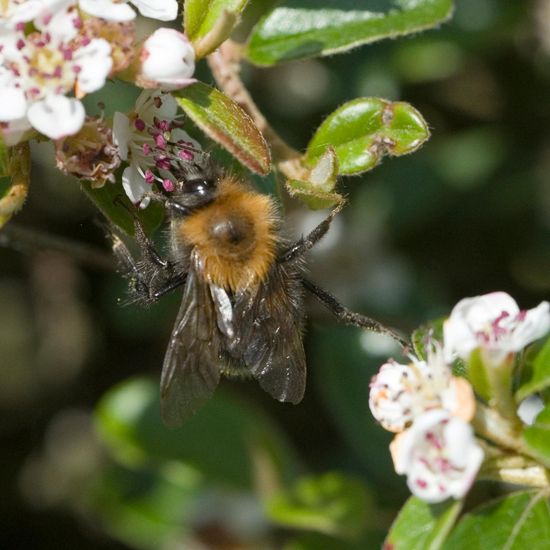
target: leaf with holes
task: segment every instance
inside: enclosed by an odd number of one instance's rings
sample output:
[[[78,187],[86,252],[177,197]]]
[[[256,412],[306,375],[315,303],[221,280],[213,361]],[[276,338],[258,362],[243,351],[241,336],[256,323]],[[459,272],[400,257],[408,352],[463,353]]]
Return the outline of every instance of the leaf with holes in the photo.
[[[345,104],[329,115],[317,130],[309,144],[303,162],[308,166],[313,167],[325,153],[327,146],[331,145],[334,149],[339,163],[339,174],[344,175],[358,174],[372,169],[379,163],[384,155],[398,156],[416,151],[430,136],[427,124],[420,113],[406,102],[391,102],[377,98],[359,98]]]

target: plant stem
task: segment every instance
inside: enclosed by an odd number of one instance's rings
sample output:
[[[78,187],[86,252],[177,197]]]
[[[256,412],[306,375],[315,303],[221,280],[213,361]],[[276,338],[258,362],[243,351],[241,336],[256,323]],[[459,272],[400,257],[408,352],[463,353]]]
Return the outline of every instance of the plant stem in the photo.
[[[548,471],[540,465],[534,465],[529,467],[511,468],[503,468],[482,470],[479,476],[479,479],[498,481],[515,484],[536,487],[550,487],[550,479]]]
[[[291,168],[300,157],[300,153],[288,145],[269,124],[253,100],[240,77],[240,49],[238,45],[230,40],[226,40],[217,50],[207,57],[208,64],[219,87],[251,116],[255,123],[270,145],[274,162],[279,165],[281,170],[290,164]]]
[[[478,402],[476,408],[475,415],[472,423],[476,432],[483,437],[505,448],[524,454],[528,454],[517,430],[515,424],[513,425],[494,410]]]
[[[0,246],[9,247],[24,253],[34,252],[55,251],[66,255],[78,262],[95,268],[111,271],[115,269],[115,264],[111,255],[88,245],[42,232],[36,231],[30,228],[20,226],[14,222],[10,222],[0,230]]]

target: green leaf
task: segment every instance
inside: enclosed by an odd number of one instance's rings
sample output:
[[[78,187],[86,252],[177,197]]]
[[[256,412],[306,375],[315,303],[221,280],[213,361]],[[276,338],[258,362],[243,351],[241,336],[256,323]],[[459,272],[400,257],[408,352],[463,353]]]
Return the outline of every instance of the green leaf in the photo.
[[[267,512],[270,519],[275,522],[286,527],[316,531],[326,534],[354,537],[359,536],[367,526],[366,521],[369,515],[370,505],[366,489],[359,480],[350,478],[338,473],[327,473],[317,477],[309,477],[300,479],[291,490],[276,495],[267,502]]]
[[[271,166],[270,151],[264,138],[250,117],[239,105],[219,91],[202,83],[198,82],[177,92],[175,97],[179,104],[188,116],[212,139],[221,145],[253,172],[264,175],[270,172]]]
[[[530,491],[523,491],[513,493],[484,505],[465,515],[451,534],[443,548],[449,550],[526,550],[547,550],[550,539],[550,511],[544,492]]]
[[[173,464],[163,469],[128,469],[116,464],[109,463],[100,473],[94,484],[85,493],[85,502],[80,504],[79,509],[87,509],[90,516],[101,519],[101,527],[114,538],[134,548],[147,550],[168,547],[175,540],[185,541],[192,528],[192,520],[195,513],[197,502],[203,490],[203,482],[199,473],[180,464]]]
[[[480,348],[476,348],[470,355],[468,362],[469,379],[477,394],[481,396],[487,402],[491,401],[493,395],[490,378],[485,361],[483,360]]]
[[[258,448],[266,452],[281,474],[289,479],[294,476],[298,461],[277,428],[256,408],[220,390],[197,414],[180,429],[170,430],[163,425],[160,416],[159,392],[158,383],[142,378],[127,380],[108,391],[99,403],[96,412],[96,423],[99,434],[118,461],[133,467],[151,463],[168,464],[174,461],[196,469],[209,479],[240,488],[250,488],[252,484],[253,466],[253,454]]]
[[[429,504],[413,496],[408,499],[393,524],[383,547],[395,550],[436,550],[442,547],[444,541],[455,522],[462,507],[463,502],[450,499],[440,504]]]
[[[541,349],[533,360],[527,360],[524,365],[521,384],[515,395],[517,401],[519,402],[535,392],[539,392],[550,387],[550,338],[548,338]]]
[[[82,182],[80,187],[109,221],[129,235],[134,235],[134,216],[129,212],[133,212],[141,222],[147,234],[152,232],[159,227],[163,220],[164,214],[164,209],[160,204],[153,202],[145,209],[136,208],[129,200],[119,182],[113,184],[108,182],[103,186],[99,188],[93,188],[89,182]]]
[[[184,22],[185,32],[194,45],[196,57],[203,57],[216,49],[231,33],[238,20],[239,15],[247,4],[248,0],[186,0],[184,7]]]
[[[428,138],[430,134],[426,123],[421,114],[408,103],[400,102],[391,102],[376,98],[359,98],[344,104],[325,119],[314,135],[307,148],[304,163],[310,167],[315,165],[325,153],[327,146],[332,145],[337,155],[339,166],[339,174],[350,175],[362,173],[375,167],[385,154],[398,156],[416,151]]]
[[[360,550],[381,548],[381,539],[378,534],[366,533],[358,540],[355,539],[351,540],[315,532],[302,532],[284,545],[283,550]]]
[[[342,52],[367,43],[417,32],[435,26],[451,16],[453,5],[452,0],[394,0],[390,2],[377,2],[371,10],[362,7],[358,0],[291,0],[274,10],[261,20],[254,29],[247,46],[246,54],[249,60],[255,64],[268,66],[287,61]]]
[[[537,457],[546,467],[550,468],[550,405],[547,405],[537,416],[534,423],[523,431],[523,438],[527,446],[533,455]]]

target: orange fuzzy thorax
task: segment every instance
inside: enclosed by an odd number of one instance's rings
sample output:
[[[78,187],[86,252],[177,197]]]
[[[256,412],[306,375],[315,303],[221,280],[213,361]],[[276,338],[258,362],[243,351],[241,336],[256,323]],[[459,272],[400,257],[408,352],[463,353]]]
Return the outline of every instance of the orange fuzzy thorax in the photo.
[[[223,288],[234,292],[256,284],[265,279],[275,259],[278,221],[272,201],[269,197],[250,190],[236,179],[225,176],[219,184],[219,194],[213,202],[201,208],[189,216],[180,224],[179,235],[186,244],[192,247],[197,255],[201,268],[199,272],[207,282],[211,282]]]

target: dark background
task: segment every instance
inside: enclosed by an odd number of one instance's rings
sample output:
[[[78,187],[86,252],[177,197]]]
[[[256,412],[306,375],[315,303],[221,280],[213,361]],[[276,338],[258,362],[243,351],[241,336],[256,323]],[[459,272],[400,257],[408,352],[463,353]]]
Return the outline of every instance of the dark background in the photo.
[[[550,1],[460,0],[453,20],[435,31],[369,46],[336,57],[290,64],[266,71],[245,66],[244,77],[256,101],[273,125],[295,148],[304,149],[313,131],[333,108],[360,95],[410,101],[428,120],[433,136],[420,151],[407,157],[390,159],[368,174],[340,182],[350,202],[310,261],[311,277],[339,296],[344,303],[407,332],[429,319],[445,315],[459,299],[495,290],[509,291],[525,309],[549,297],[550,178]],[[92,431],[90,414],[103,394],[115,384],[135,375],[146,374],[157,383],[164,351],[179,301],[176,294],[147,312],[134,307],[121,308],[117,300],[124,297],[124,283],[117,274],[74,261],[69,254],[0,249],[0,477],[2,485],[0,543],[4,548],[111,548],[150,547],[133,541],[110,524],[109,509],[88,498],[90,473],[99,471],[108,459]],[[309,473],[337,470],[358,476],[366,485],[379,513],[377,530],[384,531],[407,495],[404,481],[391,472],[386,437],[367,414],[367,384],[379,365],[396,350],[387,342],[338,325],[310,300],[306,341],[309,375],[305,401],[295,408],[274,402],[253,382],[223,382],[223,389],[260,409],[277,424]],[[14,221],[20,225],[109,251],[103,235],[93,221],[96,214],[74,180],[62,177],[50,163],[51,151],[44,144],[34,148],[33,178],[28,203]],[[266,542],[238,543],[216,524],[209,530],[194,529],[206,547],[239,548],[272,547]],[[314,226],[321,217],[290,201],[286,204],[288,234],[299,234]],[[131,107],[136,91],[110,85],[111,103],[102,95],[109,111]],[[266,537],[276,545],[287,536],[268,529]],[[218,454],[217,440],[211,440],[211,454]],[[211,83],[205,67],[200,78]]]

